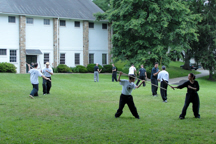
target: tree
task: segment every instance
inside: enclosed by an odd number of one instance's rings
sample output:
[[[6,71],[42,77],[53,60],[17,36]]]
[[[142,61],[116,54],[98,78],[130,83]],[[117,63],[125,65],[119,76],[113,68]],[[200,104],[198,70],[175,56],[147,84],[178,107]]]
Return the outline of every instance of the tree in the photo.
[[[198,24],[199,36],[199,41],[193,44],[194,49],[196,49],[195,54],[195,58],[201,62],[204,68],[209,70],[209,79],[212,80],[213,80],[213,71],[215,71],[216,67],[216,0],[208,0],[208,3],[205,3],[205,5],[204,5],[204,1],[202,1],[200,13],[202,14],[203,20]]]
[[[184,1],[170,0],[151,0],[153,1],[145,0],[111,0],[110,9],[103,14],[99,13],[96,14],[97,20],[107,19],[112,24],[113,32],[112,42],[113,46],[112,53],[116,60],[128,60],[131,62],[127,64],[133,63],[137,66],[141,64],[145,64],[145,68],[149,68],[153,66],[156,61],[164,65],[168,65],[170,59],[167,55],[168,50],[180,52],[183,50],[190,48],[189,41],[197,41],[196,26],[197,22],[201,20],[198,14],[192,14],[188,7]]]
[[[108,10],[110,7],[109,8],[110,2],[110,0],[93,0],[94,3],[104,11]]]

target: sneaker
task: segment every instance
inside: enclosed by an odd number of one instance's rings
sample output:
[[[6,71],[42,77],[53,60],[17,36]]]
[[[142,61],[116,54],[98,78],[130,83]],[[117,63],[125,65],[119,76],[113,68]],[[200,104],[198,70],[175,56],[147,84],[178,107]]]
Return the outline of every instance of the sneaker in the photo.
[[[166,103],[167,103],[167,100],[162,101]]]
[[[140,117],[136,117],[136,119],[140,119]]]
[[[33,99],[35,98],[31,95],[28,96]]]
[[[200,120],[200,116],[196,116],[195,118],[199,118]]]
[[[157,95],[152,95],[155,97],[157,97]]]
[[[182,119],[180,120],[185,119],[184,117],[180,116],[179,115],[179,119]]]
[[[46,93],[49,94],[51,93]]]

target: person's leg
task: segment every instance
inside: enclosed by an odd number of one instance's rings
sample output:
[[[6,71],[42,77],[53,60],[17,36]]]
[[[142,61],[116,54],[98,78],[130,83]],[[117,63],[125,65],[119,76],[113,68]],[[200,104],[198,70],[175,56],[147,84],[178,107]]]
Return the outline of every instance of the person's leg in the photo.
[[[116,119],[118,117],[120,117],[123,112],[123,108],[124,108],[126,102],[125,101],[125,97],[122,93],[120,96],[119,105],[119,107],[116,113],[115,114]]]
[[[164,85],[164,84],[163,80],[160,84],[160,88],[161,86],[160,90],[161,96],[163,101],[165,101],[164,94],[164,90],[162,89]]]
[[[117,73],[115,73],[114,76],[115,81],[117,82]]]
[[[158,84],[158,80],[156,78],[155,80],[155,86],[156,84],[155,89],[155,95],[157,95],[157,94],[158,86],[157,88]]]
[[[97,71],[97,82],[99,82],[99,73]]]
[[[200,118],[199,110],[200,104],[199,98],[198,94],[194,94],[196,95],[193,95],[193,110],[195,118]]]
[[[48,79],[47,81],[47,94],[50,94],[51,84],[51,83]],[[47,77],[50,79],[51,81],[51,77]]]
[[[139,84],[140,80],[138,80],[136,84],[137,86]]]
[[[47,80],[43,78],[42,77],[43,81],[43,85],[42,83],[43,87],[43,94],[46,94],[47,92]]]
[[[33,85],[33,89],[30,94],[30,97],[33,98],[33,96],[38,96],[38,84],[31,84]]]
[[[167,80],[167,83],[163,83],[165,84],[164,87],[166,90],[164,90],[164,94],[166,101],[167,99],[167,92],[168,88],[167,90],[168,86],[168,83],[167,85],[168,82]]]
[[[155,86],[151,85],[152,95],[154,96],[155,95],[154,90]],[[154,84],[154,80],[152,79],[151,78],[151,83]]]
[[[112,73],[112,82],[114,82],[114,73]]]
[[[96,70],[94,73],[94,82],[96,82]]]
[[[139,118],[139,116],[136,108],[134,103],[133,98],[132,96],[127,96],[127,104],[132,114],[135,118]]]
[[[186,114],[186,112],[191,100],[190,101],[190,96],[191,95],[187,94],[186,95],[184,106],[182,110],[182,112],[179,117],[179,118],[184,119]]]
[[[140,77],[141,80],[145,80],[145,77],[143,76]],[[145,82],[143,82],[143,86],[145,86]]]

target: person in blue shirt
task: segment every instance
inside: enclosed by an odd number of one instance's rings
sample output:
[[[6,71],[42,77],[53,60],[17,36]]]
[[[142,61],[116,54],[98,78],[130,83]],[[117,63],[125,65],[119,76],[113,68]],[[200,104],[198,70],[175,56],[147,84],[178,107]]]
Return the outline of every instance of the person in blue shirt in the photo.
[[[157,96],[157,92],[158,86],[157,88],[158,84],[157,76],[160,71],[158,68],[158,63],[156,62],[154,67],[152,68],[151,75],[151,83],[155,85],[152,85],[151,90],[152,90],[152,94],[153,96]],[[157,86],[153,86],[156,85],[157,85]]]
[[[142,64],[141,67],[139,70],[139,79],[143,80],[147,79],[147,74],[145,69]],[[140,80],[138,80],[136,84],[137,86],[139,84]],[[143,86],[145,86],[145,82],[143,82]]]

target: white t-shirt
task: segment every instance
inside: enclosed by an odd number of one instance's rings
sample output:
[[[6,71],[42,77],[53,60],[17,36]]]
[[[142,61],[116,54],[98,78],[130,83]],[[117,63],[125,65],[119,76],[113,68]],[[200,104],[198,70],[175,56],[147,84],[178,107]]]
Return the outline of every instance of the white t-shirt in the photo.
[[[130,67],[129,70],[129,74],[134,74],[134,71],[137,69],[134,67]]]
[[[42,69],[42,73],[43,73],[45,77],[51,77],[51,74],[47,72],[46,71],[46,70],[52,73],[53,73],[53,72],[52,68],[46,68],[46,67]]]
[[[169,73],[167,71],[163,70],[160,72],[159,71],[158,78],[160,81],[163,81],[162,79],[166,80],[165,81],[169,81]]]
[[[120,83],[121,86],[122,84],[122,94],[127,95],[131,95],[132,90],[136,88],[136,86],[132,81],[130,84],[129,80],[121,80]]]
[[[39,84],[38,77],[39,75],[41,78],[42,74],[42,73],[36,69],[32,69],[27,73],[30,73],[30,80],[32,84]]]

